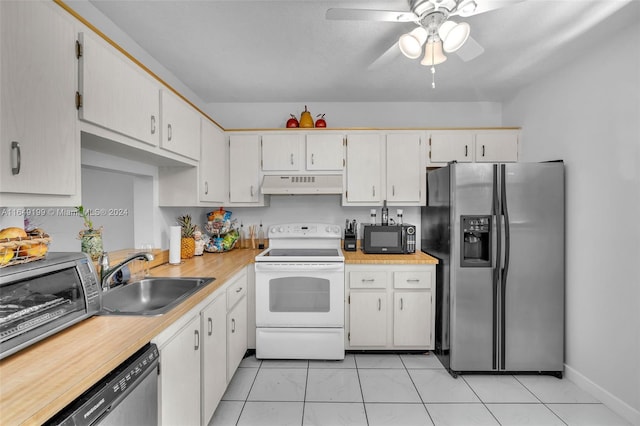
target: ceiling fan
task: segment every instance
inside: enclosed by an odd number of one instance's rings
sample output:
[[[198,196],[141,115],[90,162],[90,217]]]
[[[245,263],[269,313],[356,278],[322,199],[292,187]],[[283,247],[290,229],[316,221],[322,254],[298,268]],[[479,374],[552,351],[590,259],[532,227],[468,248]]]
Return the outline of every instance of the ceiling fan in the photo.
[[[379,60],[393,52],[397,51],[396,44],[405,56],[411,59],[418,59],[422,54],[424,45],[424,56],[420,63],[426,66],[431,66],[431,71],[433,76],[432,87],[435,87],[435,70],[434,65],[444,62],[447,58],[444,52],[450,53],[457,52],[463,61],[470,61],[484,52],[483,47],[470,37],[470,27],[467,22],[453,22],[450,18],[455,16],[468,17],[514,4],[525,0],[409,0],[410,11],[398,11],[340,8],[329,8],[326,13],[326,18],[332,20],[362,20],[406,23],[411,21],[418,26],[408,33],[401,35],[397,43],[381,56]],[[464,45],[466,45],[463,53],[458,50]]]

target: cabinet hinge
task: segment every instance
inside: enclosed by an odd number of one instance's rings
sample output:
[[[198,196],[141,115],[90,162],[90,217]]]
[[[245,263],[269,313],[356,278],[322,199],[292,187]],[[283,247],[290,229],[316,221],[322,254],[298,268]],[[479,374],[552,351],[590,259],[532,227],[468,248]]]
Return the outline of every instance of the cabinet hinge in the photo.
[[[350,304],[350,294],[348,297],[348,304]]]
[[[75,45],[75,50],[76,58],[78,59],[83,56],[83,47],[79,40],[76,40]]]
[[[75,97],[75,101],[76,109],[79,110],[82,106],[83,98],[81,94],[77,91],[76,90]]]
[[[346,147],[347,143],[347,137],[344,137],[343,140],[343,145],[345,145]]]
[[[346,161],[343,157],[343,169],[346,165]]]
[[[348,339],[350,342],[350,331],[348,334]]]
[[[157,365],[157,373],[159,376],[161,372],[160,367],[161,369],[161,365],[159,362]]]

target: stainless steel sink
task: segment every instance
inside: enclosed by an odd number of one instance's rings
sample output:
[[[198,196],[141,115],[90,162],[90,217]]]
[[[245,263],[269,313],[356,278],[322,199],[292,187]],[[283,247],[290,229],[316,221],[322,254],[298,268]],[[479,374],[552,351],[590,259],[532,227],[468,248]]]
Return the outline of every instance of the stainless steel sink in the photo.
[[[123,285],[103,293],[102,300],[103,307],[101,315],[132,315],[155,316],[164,314],[196,292],[213,282],[216,278],[193,278],[151,277],[139,281]]]

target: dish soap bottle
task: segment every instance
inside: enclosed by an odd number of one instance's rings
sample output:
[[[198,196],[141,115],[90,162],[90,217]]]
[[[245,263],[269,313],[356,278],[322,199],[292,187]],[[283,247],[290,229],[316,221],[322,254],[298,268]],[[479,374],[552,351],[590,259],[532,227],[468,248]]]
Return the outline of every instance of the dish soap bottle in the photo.
[[[262,222],[260,222],[258,234],[258,249],[264,249],[265,247],[264,241],[265,237],[263,227]]]
[[[389,219],[387,204],[387,202],[388,201],[384,200],[381,215],[381,224],[384,225],[388,225]]]

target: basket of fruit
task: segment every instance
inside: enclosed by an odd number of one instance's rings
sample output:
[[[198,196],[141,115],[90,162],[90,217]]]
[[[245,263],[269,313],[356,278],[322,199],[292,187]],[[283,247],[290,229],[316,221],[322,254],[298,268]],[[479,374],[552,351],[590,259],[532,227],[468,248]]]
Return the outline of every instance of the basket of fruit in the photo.
[[[24,229],[16,227],[11,227],[0,230],[0,268],[18,264],[25,263],[45,258],[51,238],[45,232],[38,228],[27,233]]]
[[[205,252],[218,253],[229,251],[235,248],[239,235],[237,230],[234,225],[236,221],[231,219],[232,212],[221,209],[208,213],[208,221],[204,228],[207,233],[211,235],[204,247]]]

